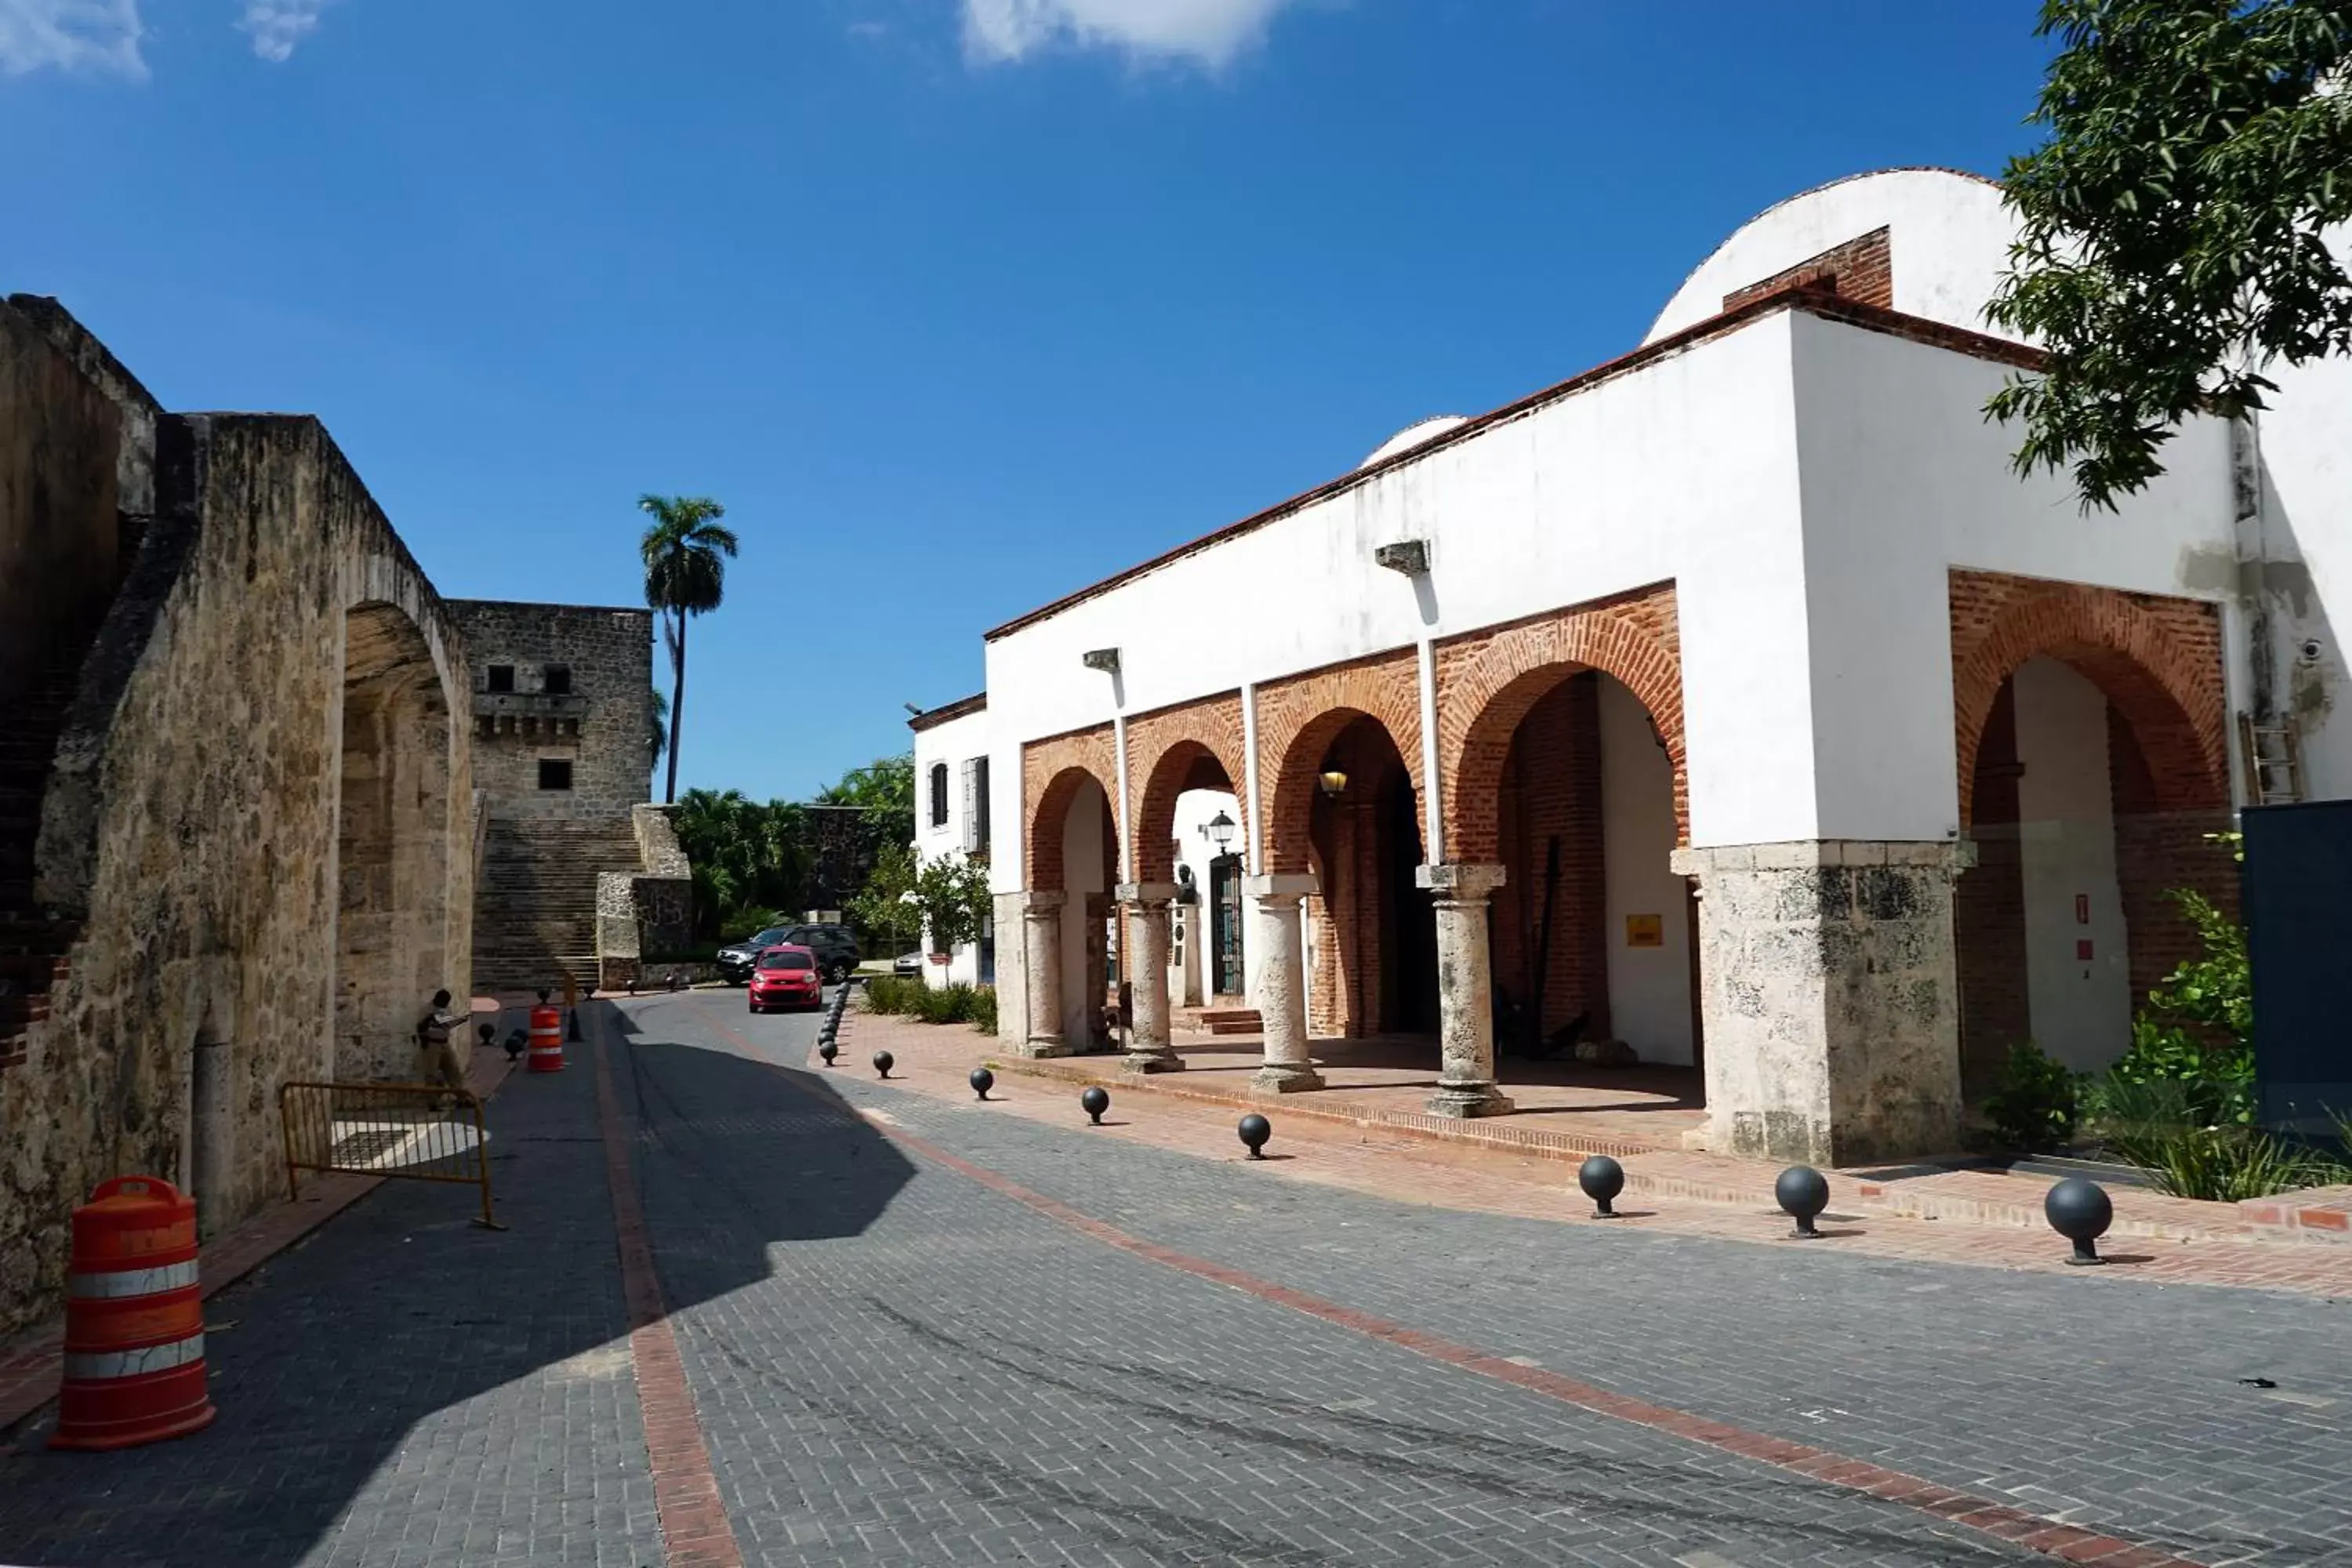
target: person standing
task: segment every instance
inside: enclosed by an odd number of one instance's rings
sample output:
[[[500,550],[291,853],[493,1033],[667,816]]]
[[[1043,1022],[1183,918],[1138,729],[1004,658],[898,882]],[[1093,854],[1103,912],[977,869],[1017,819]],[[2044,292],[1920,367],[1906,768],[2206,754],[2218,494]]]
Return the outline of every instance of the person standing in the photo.
[[[416,1026],[416,1082],[439,1083],[457,1092],[467,1090],[465,1070],[452,1042],[454,1030],[463,1020],[450,1012],[452,994],[445,988],[435,993],[430,1006]]]

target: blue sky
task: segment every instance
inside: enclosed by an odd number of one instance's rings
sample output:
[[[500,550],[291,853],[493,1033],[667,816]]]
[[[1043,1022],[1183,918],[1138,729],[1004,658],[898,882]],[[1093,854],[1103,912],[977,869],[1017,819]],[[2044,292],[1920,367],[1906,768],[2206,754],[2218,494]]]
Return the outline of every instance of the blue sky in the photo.
[[[640,491],[716,495],[746,542],[723,611],[695,625],[681,783],[793,797],[908,740],[901,702],[940,703],[979,689],[985,627],[1342,471],[1418,417],[1492,407],[1632,347],[1683,275],[1748,215],[1814,183],[1880,165],[1933,163],[1991,173],[2020,148],[2042,58],[2032,0],[1826,0],[1801,9],[1719,0],[0,0],[0,289],[60,295],[172,406],[319,413],[447,595],[637,604]]]

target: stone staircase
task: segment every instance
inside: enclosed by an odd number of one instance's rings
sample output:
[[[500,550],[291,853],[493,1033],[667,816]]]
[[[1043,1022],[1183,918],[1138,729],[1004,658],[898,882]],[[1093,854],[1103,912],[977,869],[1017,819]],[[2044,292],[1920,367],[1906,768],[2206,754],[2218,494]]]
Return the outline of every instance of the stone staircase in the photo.
[[[594,988],[596,971],[596,884],[599,872],[635,872],[641,860],[631,822],[625,816],[617,819],[493,819],[486,829],[483,864],[475,899],[473,986],[478,994],[497,994],[562,987],[566,972],[577,976],[583,992]]]
[[[1173,1023],[1177,1028],[1219,1036],[1262,1034],[1265,1027],[1259,1009],[1226,1005],[1178,1009]]]
[[[66,713],[73,696],[79,673],[77,665],[62,663],[46,668],[31,691],[0,713],[0,1068],[23,1059],[30,1026],[47,1017],[51,987],[66,972],[67,958],[79,929],[71,923],[47,919],[33,899],[34,865],[41,805]]]

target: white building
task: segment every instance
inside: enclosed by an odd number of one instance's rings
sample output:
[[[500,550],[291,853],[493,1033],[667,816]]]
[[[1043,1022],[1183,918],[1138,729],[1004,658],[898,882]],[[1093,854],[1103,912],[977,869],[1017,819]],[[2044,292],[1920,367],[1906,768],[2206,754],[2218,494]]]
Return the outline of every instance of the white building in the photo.
[[[2352,793],[2352,737],[2326,721],[2344,668],[2327,615],[2352,489],[2342,446],[2352,366],[2294,374],[2259,428],[2199,419],[2167,447],[2168,474],[2115,515],[2083,516],[2063,482],[2011,471],[2016,432],[1985,421],[1985,400],[2035,354],[1984,330],[2012,227],[1995,185],[1959,173],[1906,169],[1813,190],[1750,221],[1689,276],[1633,353],[1485,416],[1416,425],[1351,472],[987,633],[985,700],[917,720],[919,763],[950,782],[945,822],[922,829],[926,852],[954,840],[966,762],[986,755],[1001,1031],[1013,1048],[1054,1055],[1099,1042],[1107,924],[1122,906],[1135,973],[1133,1062],[1170,1068],[1165,953],[1181,871],[1246,905],[1246,999],[1264,1014],[1266,1089],[1313,1090],[1312,1038],[1431,1034],[1441,1114],[1506,1113],[1493,1040],[1496,1016],[1624,1039],[1645,1059],[1701,1068],[1717,1147],[1834,1163],[1952,1147],[1963,1094],[2023,1037],[2087,1068],[2124,1047],[2132,998],[2193,945],[2162,891],[2190,884],[2234,898],[2228,859],[2205,842],[2252,788],[2242,723],[2300,724],[2301,779],[2269,779],[2313,796]],[[1195,840],[1213,806],[1235,820],[1237,868]]]

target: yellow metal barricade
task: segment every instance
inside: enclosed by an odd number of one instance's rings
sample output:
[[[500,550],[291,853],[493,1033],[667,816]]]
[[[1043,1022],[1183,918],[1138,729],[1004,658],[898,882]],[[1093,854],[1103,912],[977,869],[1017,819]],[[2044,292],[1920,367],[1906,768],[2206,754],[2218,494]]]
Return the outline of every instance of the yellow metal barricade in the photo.
[[[433,1084],[290,1082],[280,1087],[280,1105],[289,1194],[299,1196],[297,1172],[339,1172],[383,1177],[477,1185],[483,1207],[476,1225],[503,1230],[494,1216],[482,1100],[472,1093]]]

